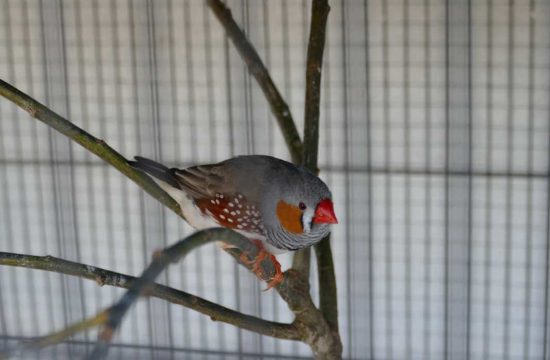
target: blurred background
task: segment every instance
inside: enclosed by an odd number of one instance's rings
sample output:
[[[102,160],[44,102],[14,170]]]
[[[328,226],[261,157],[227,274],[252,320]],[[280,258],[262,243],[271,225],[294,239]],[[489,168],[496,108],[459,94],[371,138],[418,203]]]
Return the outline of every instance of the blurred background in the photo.
[[[320,141],[320,175],[331,187],[340,224],[334,227],[332,239],[338,287],[341,334],[347,359],[547,359],[549,355],[549,325],[550,125],[550,2],[542,0],[385,0],[346,1],[331,1],[323,75]],[[270,154],[289,160],[289,155],[266,100],[216,19],[201,0],[122,1],[0,0],[0,76],[98,137],[129,158],[138,154],[178,167],[219,161],[240,154]],[[191,233],[192,229],[112,168],[6,101],[0,98],[0,251],[56,256],[137,276],[146,265],[154,251]],[[110,353],[110,358],[253,359],[310,358],[306,345],[263,337],[225,325],[186,309],[153,299],[140,301],[125,320]],[[123,291],[89,281],[38,271],[0,267],[0,345],[57,330],[112,303]],[[291,109],[301,132],[303,128],[305,58],[311,2],[295,0],[270,1],[228,1],[228,5],[263,59]],[[159,281],[238,310],[278,321],[292,321],[291,313],[273,291],[260,292],[266,286],[213,245],[204,247],[170,269]],[[90,349],[96,335],[93,331],[29,358],[80,358]],[[318,287],[312,275],[312,291],[317,302]],[[287,267],[290,257],[280,257]]]

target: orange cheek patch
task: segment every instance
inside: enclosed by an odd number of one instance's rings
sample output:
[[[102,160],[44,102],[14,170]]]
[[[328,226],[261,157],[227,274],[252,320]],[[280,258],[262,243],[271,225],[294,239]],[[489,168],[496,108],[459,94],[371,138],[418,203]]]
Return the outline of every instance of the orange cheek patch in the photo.
[[[299,234],[303,233],[303,229],[301,221],[302,212],[298,207],[289,204],[281,200],[278,202],[276,211],[278,219],[283,227],[288,231],[295,234]]]

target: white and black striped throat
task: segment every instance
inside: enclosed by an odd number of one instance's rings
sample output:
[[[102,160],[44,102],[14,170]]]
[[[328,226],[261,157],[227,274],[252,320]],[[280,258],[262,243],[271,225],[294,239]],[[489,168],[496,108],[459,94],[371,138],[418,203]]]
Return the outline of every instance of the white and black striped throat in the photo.
[[[298,234],[292,234],[280,227],[276,229],[271,228],[267,230],[267,241],[273,246],[277,248],[292,251],[296,251],[313,245],[318,242],[328,234],[330,230],[327,225],[326,229],[318,229],[322,231],[313,231],[308,233]]]

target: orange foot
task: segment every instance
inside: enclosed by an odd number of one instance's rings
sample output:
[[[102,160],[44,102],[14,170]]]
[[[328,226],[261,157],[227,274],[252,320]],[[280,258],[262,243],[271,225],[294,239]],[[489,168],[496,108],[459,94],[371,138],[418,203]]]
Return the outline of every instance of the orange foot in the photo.
[[[260,279],[262,279],[263,273],[261,266],[261,264],[267,257],[271,260],[275,269],[275,274],[270,278],[268,282],[268,287],[263,291],[266,291],[278,285],[282,282],[283,278],[283,274],[281,270],[281,267],[275,256],[268,252],[264,247],[260,240],[252,240],[259,250],[258,255],[253,260],[249,260],[246,253],[242,252],[240,261],[249,265],[253,265],[252,270]]]

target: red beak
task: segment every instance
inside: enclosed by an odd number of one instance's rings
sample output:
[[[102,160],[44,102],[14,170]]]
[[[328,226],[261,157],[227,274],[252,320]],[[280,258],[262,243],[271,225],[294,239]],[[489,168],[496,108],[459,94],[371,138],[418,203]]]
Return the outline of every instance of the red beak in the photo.
[[[320,201],[316,209],[313,219],[314,224],[320,223],[337,224],[338,222],[335,215],[332,201],[328,199],[323,199],[325,200]]]

